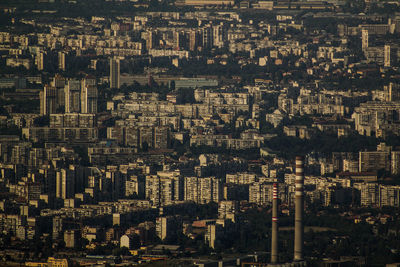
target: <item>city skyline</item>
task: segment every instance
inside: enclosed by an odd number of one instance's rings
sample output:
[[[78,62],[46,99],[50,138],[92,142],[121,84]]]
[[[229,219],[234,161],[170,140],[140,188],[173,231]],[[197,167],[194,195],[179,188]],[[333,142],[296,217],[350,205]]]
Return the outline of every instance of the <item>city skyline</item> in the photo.
[[[397,1],[335,0],[318,1],[148,0],[129,1],[103,0],[20,0],[1,2],[0,7],[0,259],[1,266],[249,266],[400,266],[400,5]]]

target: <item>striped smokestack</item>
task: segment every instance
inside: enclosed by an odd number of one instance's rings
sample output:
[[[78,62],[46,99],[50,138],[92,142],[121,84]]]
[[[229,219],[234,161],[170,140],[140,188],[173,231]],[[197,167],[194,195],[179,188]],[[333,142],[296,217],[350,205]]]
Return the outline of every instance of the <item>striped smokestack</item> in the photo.
[[[277,185],[275,182],[273,185],[273,190],[272,211],[272,228],[271,249],[271,264],[276,264],[278,261],[278,190]]]
[[[294,260],[299,261],[303,260],[303,242],[304,228],[303,224],[304,202],[303,196],[304,176],[304,160],[302,156],[296,156],[296,166],[295,189],[295,230],[294,253]]]

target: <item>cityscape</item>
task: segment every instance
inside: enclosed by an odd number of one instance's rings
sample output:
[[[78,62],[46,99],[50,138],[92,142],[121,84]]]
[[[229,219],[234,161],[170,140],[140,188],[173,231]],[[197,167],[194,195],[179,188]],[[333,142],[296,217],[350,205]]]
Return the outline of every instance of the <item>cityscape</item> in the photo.
[[[400,1],[394,0],[0,0],[0,266],[62,267],[83,266],[112,266],[285,267],[400,266]]]

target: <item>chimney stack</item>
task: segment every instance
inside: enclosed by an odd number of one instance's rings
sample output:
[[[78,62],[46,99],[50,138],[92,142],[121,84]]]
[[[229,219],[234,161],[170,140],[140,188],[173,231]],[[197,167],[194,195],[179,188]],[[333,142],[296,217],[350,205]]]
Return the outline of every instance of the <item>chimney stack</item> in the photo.
[[[273,183],[273,189],[272,210],[272,228],[271,247],[271,264],[276,264],[278,261],[278,192],[277,183]]]
[[[304,228],[303,224],[304,202],[303,194],[304,178],[304,158],[301,156],[296,156],[296,166],[295,189],[295,230],[294,253],[294,261],[303,261],[303,242]]]

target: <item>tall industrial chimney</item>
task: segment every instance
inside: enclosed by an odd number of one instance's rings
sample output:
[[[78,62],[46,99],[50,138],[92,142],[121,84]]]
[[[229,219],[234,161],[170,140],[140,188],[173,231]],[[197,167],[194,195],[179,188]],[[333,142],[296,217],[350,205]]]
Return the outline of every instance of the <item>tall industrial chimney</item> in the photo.
[[[272,228],[271,249],[271,264],[276,264],[278,261],[278,190],[277,185],[275,182],[273,185],[273,189],[272,210]]]
[[[303,196],[304,176],[304,160],[302,156],[296,156],[296,166],[295,189],[295,230],[294,253],[294,261],[303,261],[303,242],[304,228],[303,224],[304,202]]]

